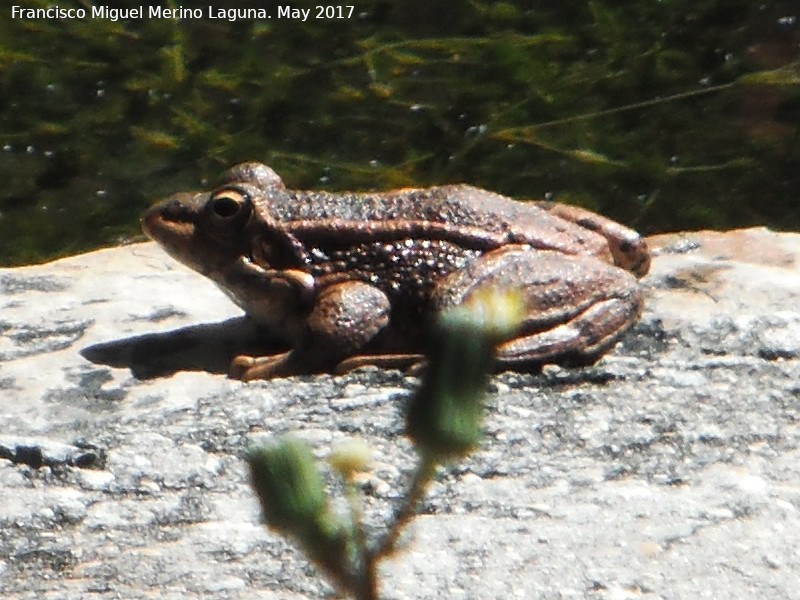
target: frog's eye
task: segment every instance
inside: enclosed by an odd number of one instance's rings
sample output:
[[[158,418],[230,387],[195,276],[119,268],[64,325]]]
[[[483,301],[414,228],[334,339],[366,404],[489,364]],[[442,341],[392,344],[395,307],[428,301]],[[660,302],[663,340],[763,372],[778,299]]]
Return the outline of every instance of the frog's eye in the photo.
[[[249,218],[253,209],[253,205],[252,201],[248,195],[235,189],[223,189],[213,193],[206,206],[207,213],[213,225],[226,228],[243,226]]]

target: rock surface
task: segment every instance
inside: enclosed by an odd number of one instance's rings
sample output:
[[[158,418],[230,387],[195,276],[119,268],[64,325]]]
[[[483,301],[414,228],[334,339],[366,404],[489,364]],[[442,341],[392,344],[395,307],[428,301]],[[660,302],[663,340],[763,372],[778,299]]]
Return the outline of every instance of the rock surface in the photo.
[[[645,284],[649,301],[641,322],[615,351],[592,368],[570,371],[553,368],[538,376],[507,373],[493,379],[485,442],[473,456],[440,474],[410,532],[407,549],[382,565],[382,598],[779,599],[800,598],[800,308],[800,235],[754,229],[658,236],[649,240],[657,255]],[[245,449],[277,432],[296,431],[322,458],[337,441],[360,437],[375,449],[375,464],[363,483],[369,525],[380,528],[411,464],[412,449],[402,434],[402,404],[416,381],[396,372],[368,369],[342,376],[301,377],[243,384],[222,376],[229,355],[261,342],[239,311],[210,283],[173,262],[152,243],[105,250],[44,265],[0,271],[0,597],[8,599],[213,598],[326,598],[332,591],[289,542],[259,526],[257,504],[250,491],[242,458]]]

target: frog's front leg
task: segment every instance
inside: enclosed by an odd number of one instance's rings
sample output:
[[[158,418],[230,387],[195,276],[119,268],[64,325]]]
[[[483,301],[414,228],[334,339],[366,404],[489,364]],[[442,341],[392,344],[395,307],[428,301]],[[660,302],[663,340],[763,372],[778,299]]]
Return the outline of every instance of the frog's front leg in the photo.
[[[438,311],[462,303],[478,290],[489,287],[519,289],[526,303],[526,317],[520,327],[509,339],[498,346],[498,367],[524,371],[538,370],[543,364],[552,363],[570,366],[591,364],[614,345],[640,314],[643,303],[641,291],[636,278],[629,272],[589,256],[573,256],[555,252],[534,250],[527,246],[512,245],[490,252],[472,263],[465,269],[450,274],[436,289],[434,299]]]
[[[357,353],[376,337],[389,322],[390,312],[390,302],[384,292],[375,287],[361,281],[347,281],[324,287],[317,293],[313,305],[297,338],[295,348],[285,353],[271,356],[257,357],[240,356],[235,358],[231,366],[231,376],[241,380],[266,379],[272,377],[331,370],[344,359]]]

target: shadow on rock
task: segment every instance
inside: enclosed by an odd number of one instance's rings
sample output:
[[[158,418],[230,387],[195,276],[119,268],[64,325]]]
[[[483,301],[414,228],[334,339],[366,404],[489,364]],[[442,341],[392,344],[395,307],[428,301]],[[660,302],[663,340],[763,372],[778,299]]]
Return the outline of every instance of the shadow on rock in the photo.
[[[145,379],[168,376],[178,371],[205,371],[213,373],[227,373],[232,358],[241,354],[261,355],[283,351],[288,349],[247,317],[238,317],[217,323],[197,325],[159,333],[147,334],[92,345],[80,350],[81,356],[94,363],[117,367],[129,368],[136,378]]]

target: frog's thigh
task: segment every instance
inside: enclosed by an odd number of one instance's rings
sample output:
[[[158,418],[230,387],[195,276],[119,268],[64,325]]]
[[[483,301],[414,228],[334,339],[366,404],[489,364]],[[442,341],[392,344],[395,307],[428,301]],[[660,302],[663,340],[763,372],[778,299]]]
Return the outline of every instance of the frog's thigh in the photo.
[[[522,246],[509,246],[487,254],[464,269],[448,276],[436,290],[437,307],[442,309],[465,302],[476,290],[488,287],[516,289],[521,291],[526,303],[527,315],[519,331],[510,340],[498,346],[498,362],[504,366],[540,365],[544,363],[589,364],[610,348],[636,319],[641,311],[643,300],[637,280],[629,272],[589,256],[570,256],[555,252],[533,250]]]

